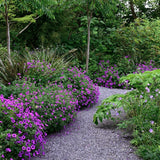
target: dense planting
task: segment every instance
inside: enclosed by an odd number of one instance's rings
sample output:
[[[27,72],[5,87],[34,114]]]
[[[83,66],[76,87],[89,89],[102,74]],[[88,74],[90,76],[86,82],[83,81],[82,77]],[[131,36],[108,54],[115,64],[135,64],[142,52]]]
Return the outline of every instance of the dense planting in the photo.
[[[39,154],[40,154],[40,146],[43,147],[45,143],[45,139],[44,139],[47,134],[43,131],[44,127],[44,125],[39,118],[40,118],[40,116],[37,112],[33,112],[29,107],[25,107],[25,103],[21,102],[18,100],[14,100],[13,96],[8,99],[5,99],[2,94],[0,97],[0,128],[1,133],[0,138],[0,155],[1,159],[18,159],[24,159],[32,157],[30,156],[35,156]]]
[[[98,106],[98,109],[94,115],[93,120],[95,124],[98,124],[98,118],[101,122],[105,118],[115,120],[116,118],[111,116],[111,110],[113,109],[117,111],[117,116],[122,112],[118,109],[122,106],[127,114],[128,119],[123,122],[118,126],[121,128],[126,128],[132,130],[134,139],[130,142],[134,145],[138,147],[137,153],[146,160],[151,159],[158,159],[160,155],[159,149],[160,141],[159,131],[160,121],[160,115],[159,117],[160,109],[160,69],[152,71],[147,71],[141,74],[130,74],[125,77],[122,77],[120,82],[127,82],[136,89],[133,90],[123,95],[120,94],[109,97],[103,101],[102,105]]]
[[[89,77],[85,75],[85,70],[82,74],[82,70],[80,70],[76,67],[71,67],[73,68],[69,68],[63,72],[61,74],[60,80],[57,79],[56,83],[61,84],[63,84],[64,88],[65,88],[70,91],[72,91],[73,95],[78,99],[78,106],[79,108],[83,107],[89,107],[93,105],[94,103],[98,102],[99,91],[98,86],[97,87]]]
[[[61,74],[56,73],[56,69],[52,69],[46,62],[34,61],[28,62],[25,66],[26,69],[23,76],[21,73],[18,73],[18,78],[10,83],[6,86],[2,84],[0,89],[2,105],[0,115],[1,119],[1,130],[3,133],[1,137],[1,145],[3,145],[2,150],[3,151],[1,155],[2,159],[8,158],[12,159],[17,159],[17,157],[25,158],[29,158],[32,156],[36,156],[40,154],[40,148],[45,142],[44,137],[49,133],[55,132],[60,130],[72,121],[76,116],[78,112],[77,111],[82,107],[89,107],[98,101],[99,90],[98,86],[94,85],[90,78],[83,73],[76,67],[67,69]],[[41,138],[40,140],[36,137],[37,135]],[[31,143],[31,139],[35,143],[33,144]],[[31,132],[30,129],[34,129]],[[3,115],[7,114],[7,116]]]
[[[120,84],[119,81],[120,76],[118,72],[117,65],[111,66],[110,67],[109,61],[101,61],[99,64],[99,72],[94,74],[95,79],[94,82],[98,84],[100,86],[110,88],[117,88],[123,85],[124,84]]]
[[[2,132],[1,137],[1,144],[0,144],[2,152],[0,156],[4,159],[6,158],[15,159],[15,158],[24,159],[39,155],[41,146],[43,149],[45,142],[45,136],[49,133],[60,131],[75,118],[79,110],[83,108],[90,107],[98,101],[99,89],[97,85],[109,88],[119,88],[132,87],[137,89],[123,95],[115,95],[106,99],[98,109],[94,117],[94,123],[98,124],[98,117],[101,122],[105,118],[110,118],[114,120],[111,114],[111,109],[117,109],[117,116],[119,113],[118,108],[123,106],[128,116],[128,120],[127,120],[119,126],[125,128],[129,126],[133,129],[133,134],[136,138],[130,142],[139,147],[138,153],[144,157],[146,156],[142,152],[148,153],[152,147],[147,146],[144,142],[152,143],[150,141],[157,140],[156,144],[152,142],[155,145],[159,145],[158,137],[155,137],[153,133],[158,132],[159,120],[159,78],[154,76],[160,75],[154,66],[154,62],[150,61],[150,63],[142,63],[135,66],[127,55],[124,59],[124,63],[131,67],[126,69],[125,67],[120,65],[112,65],[107,61],[100,61],[97,72],[93,75],[94,79],[92,81],[85,73],[82,69],[78,69],[76,66],[57,70],[45,61],[33,60],[25,64],[23,74],[19,73],[18,72],[17,79],[7,85],[1,84],[0,87],[1,101],[0,128]],[[126,75],[131,72],[135,74],[130,74],[125,78],[121,78],[122,75]],[[150,77],[150,72],[144,72],[146,71],[151,71],[155,70]],[[159,153],[155,146],[156,153],[156,157]],[[139,73],[144,75],[138,79]],[[139,139],[139,134],[143,137],[140,141]],[[149,141],[147,141],[147,137],[151,137]],[[148,149],[144,150],[144,145]]]

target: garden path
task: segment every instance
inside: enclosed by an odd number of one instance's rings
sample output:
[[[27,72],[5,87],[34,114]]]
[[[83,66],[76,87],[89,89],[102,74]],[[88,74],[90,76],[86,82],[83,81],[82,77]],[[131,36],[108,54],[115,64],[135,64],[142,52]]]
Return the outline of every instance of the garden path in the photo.
[[[114,94],[121,93],[125,93],[127,90],[117,89],[111,89],[100,87],[100,95],[98,103],[93,106],[87,110],[83,110],[78,113],[77,117],[74,122],[67,126],[66,129],[61,131],[62,132],[52,134],[47,136],[47,142],[45,146],[45,155],[40,158],[33,157],[31,160],[140,160],[140,158],[134,154],[135,149],[130,145],[129,141],[131,140],[129,134],[127,135],[121,130],[116,130],[116,124],[109,120],[103,120],[103,123],[100,123],[96,126],[93,122],[93,116],[97,109],[96,106],[100,105],[103,99]],[[121,119],[125,118],[125,114],[123,112]],[[116,114],[113,110],[112,114],[116,116]]]

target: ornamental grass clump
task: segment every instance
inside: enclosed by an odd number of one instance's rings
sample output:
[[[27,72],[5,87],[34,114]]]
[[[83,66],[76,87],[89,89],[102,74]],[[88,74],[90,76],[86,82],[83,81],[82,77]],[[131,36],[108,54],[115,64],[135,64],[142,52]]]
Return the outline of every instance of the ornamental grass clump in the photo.
[[[78,100],[78,109],[86,107],[91,107],[94,103],[98,102],[99,94],[99,87],[95,85],[91,79],[87,76],[85,74],[85,70],[83,73],[81,69],[80,70],[76,67],[72,67],[65,70],[61,73],[60,80],[58,78],[56,84],[63,84],[64,88],[72,92],[72,93]]]
[[[112,66],[110,66],[109,61],[103,61],[105,60],[101,61],[100,60],[99,67],[99,72],[94,74],[94,76],[95,78],[93,82],[99,85],[100,86],[108,88],[119,88],[123,86],[123,82],[122,84],[119,84],[119,79],[120,79],[117,67],[116,65]]]
[[[51,64],[48,64],[48,63],[44,61],[40,62],[39,60],[35,61],[35,60],[30,61],[32,62],[27,62],[25,65],[25,76],[26,76],[31,79],[29,79],[32,83],[36,82],[36,85],[41,85],[45,86],[54,74],[55,76],[56,74],[56,70],[55,68],[51,68]]]
[[[28,107],[24,107],[24,103],[14,99],[12,96],[8,99],[5,99],[2,94],[0,96],[0,133],[1,131],[0,138],[0,159],[11,159],[22,160],[30,158],[32,156],[36,156],[41,153],[40,152],[40,147],[42,147],[46,143],[45,138],[47,134],[43,131],[44,127],[44,126],[40,119],[39,120],[40,115],[36,112],[31,111]]]

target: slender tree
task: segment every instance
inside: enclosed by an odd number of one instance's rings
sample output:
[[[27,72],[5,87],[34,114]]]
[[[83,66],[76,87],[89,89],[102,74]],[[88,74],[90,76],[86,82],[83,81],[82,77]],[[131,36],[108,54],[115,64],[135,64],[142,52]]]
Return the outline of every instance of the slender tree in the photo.
[[[17,36],[23,32],[23,31],[29,27],[29,25],[37,19],[44,14],[51,18],[54,18],[54,16],[52,13],[52,8],[57,2],[58,1],[50,0],[45,0],[41,1],[33,0],[28,2],[27,0],[0,0],[0,14],[2,14],[5,20],[6,24],[7,43],[7,48],[8,56],[11,62],[10,39],[10,19],[17,21],[23,21],[25,18],[25,22],[27,22],[28,20],[29,23],[25,28],[21,30]],[[10,6],[14,6],[12,5],[17,6],[18,11],[19,10],[28,12],[28,14],[26,16],[22,17],[17,17],[19,18],[12,17],[11,10]],[[17,14],[15,13],[14,13],[15,15]],[[37,15],[36,16],[36,17],[33,16]],[[31,15],[28,15],[29,14]]]

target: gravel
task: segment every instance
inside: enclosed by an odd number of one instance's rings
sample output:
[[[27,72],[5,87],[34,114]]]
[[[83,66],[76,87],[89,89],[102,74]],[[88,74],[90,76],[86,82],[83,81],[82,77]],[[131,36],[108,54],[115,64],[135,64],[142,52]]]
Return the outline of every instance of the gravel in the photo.
[[[93,106],[87,110],[83,110],[79,112],[75,121],[70,124],[63,130],[61,132],[52,134],[47,136],[47,142],[44,149],[46,155],[40,157],[42,158],[34,157],[30,160],[142,160],[134,154],[135,149],[130,144],[131,136],[124,134],[125,132],[121,130],[117,130],[116,124],[110,120],[104,120],[96,126],[93,122],[93,116],[97,110],[96,106],[100,105],[103,99],[114,94],[123,94],[127,92],[127,90],[117,89],[110,89],[102,87],[98,87],[100,88],[100,95],[98,103]],[[125,119],[125,113],[122,113],[121,119]],[[116,116],[116,114],[113,110],[112,114]]]

